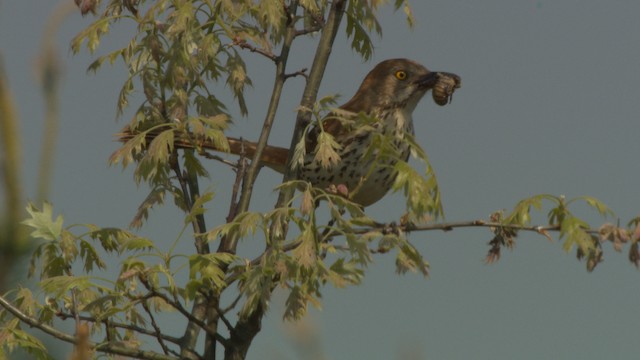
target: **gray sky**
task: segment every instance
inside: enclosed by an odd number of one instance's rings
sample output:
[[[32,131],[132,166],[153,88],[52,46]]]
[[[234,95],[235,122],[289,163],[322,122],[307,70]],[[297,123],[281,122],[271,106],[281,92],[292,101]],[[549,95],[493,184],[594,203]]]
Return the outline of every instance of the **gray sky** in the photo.
[[[349,48],[344,36],[337,40],[320,94],[340,93],[346,101],[373,64],[388,58],[409,57],[432,69],[454,72],[463,78],[463,87],[455,96],[453,104],[441,108],[425,98],[414,114],[418,139],[428,153],[438,175],[447,221],[487,218],[494,210],[510,209],[521,199],[540,192],[567,196],[593,195],[611,206],[623,224],[638,214],[637,165],[640,101],[640,1],[412,1],[417,24],[412,32],[405,27],[402,13],[383,16],[384,36],[377,39],[373,61],[364,64]],[[327,359],[385,359],[414,357],[418,359],[574,359],[629,358],[637,352],[637,300],[640,295],[637,270],[607,244],[604,261],[592,274],[557,242],[530,235],[520,236],[515,251],[505,253],[499,263],[487,266],[483,261],[491,234],[482,228],[447,232],[414,233],[409,237],[431,263],[431,278],[394,274],[393,256],[377,256],[361,286],[338,290],[325,288],[322,311],[312,311],[306,322],[315,330]],[[123,126],[114,121],[116,100],[124,75],[122,66],[106,67],[95,76],[84,72],[92,57],[85,51],[74,57],[67,48],[71,37],[90,21],[74,14],[56,36],[64,65],[60,132],[51,197],[55,210],[65,216],[66,224],[88,222],[106,226],[126,227],[146,192],[132,183],[132,172],[106,166],[108,156],[117,146],[110,136]],[[0,1],[0,49],[19,108],[24,148],[24,186],[30,196],[34,196],[42,131],[43,103],[32,71],[41,42],[42,30],[54,2],[14,1]],[[273,68],[267,61],[247,52],[246,57],[255,86],[249,93],[250,118],[237,117],[230,135],[256,138],[263,119]],[[249,359],[296,358],[287,326],[281,321],[283,296],[277,295],[250,353]],[[302,80],[289,81],[272,138],[274,144],[288,146]],[[156,210],[144,234],[169,244],[179,231],[183,219],[172,209]],[[254,209],[271,209],[277,196],[271,190],[280,178],[265,169],[253,201]],[[401,196],[396,194],[371,207],[368,212],[382,221],[397,220],[402,212]],[[309,66],[313,45],[297,44],[293,49],[290,71]],[[127,42],[128,30],[121,26],[110,34],[99,54]],[[232,177],[218,171],[209,188],[226,192]],[[216,198],[223,211],[216,209],[208,216],[218,221],[225,215],[229,197],[221,193]],[[576,210],[597,226],[603,221],[579,206]],[[248,248],[261,246],[257,237],[242,244]],[[192,249],[185,239],[185,253]]]

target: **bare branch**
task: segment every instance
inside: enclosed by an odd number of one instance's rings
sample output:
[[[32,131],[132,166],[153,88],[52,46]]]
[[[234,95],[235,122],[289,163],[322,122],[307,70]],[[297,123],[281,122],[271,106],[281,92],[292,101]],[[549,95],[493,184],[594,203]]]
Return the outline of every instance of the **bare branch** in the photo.
[[[181,339],[172,336],[166,335],[161,333],[159,334],[153,331],[134,325],[109,321],[108,323],[108,327],[113,328],[118,328],[133,331],[138,333],[144,335],[155,337],[160,337],[164,340],[176,344],[180,344]],[[98,320],[94,317],[80,315],[79,317],[81,321],[97,324],[105,321],[102,320]],[[62,312],[60,311],[56,313],[56,316],[63,320],[65,320],[69,318],[73,318],[73,314]]]
[[[236,170],[236,178],[233,185],[232,190],[232,194],[231,198],[230,207],[226,220],[227,222],[231,222],[235,218],[237,214],[238,200],[238,194],[242,180],[246,174],[247,168],[247,160],[244,156],[240,156],[235,166]]]
[[[308,80],[308,75],[306,74],[307,68],[303,68],[303,69],[297,71],[293,73],[287,74],[284,75],[285,79],[285,80],[290,78],[298,76],[303,76],[307,82]]]
[[[243,49],[246,49],[252,52],[257,53],[271,60],[272,61],[277,62],[278,60],[278,56],[277,56],[270,51],[263,49],[258,48],[246,42],[246,40],[236,38],[236,39],[233,40],[233,45],[237,46]]]
[[[151,324],[155,331],[154,337],[157,339],[165,354],[169,354],[171,352],[173,353],[167,346],[164,342],[161,336],[160,336],[162,333],[159,327],[156,322],[152,312],[151,312],[149,307],[146,301],[142,301],[141,304],[143,308],[149,317],[151,322]],[[174,353],[174,355],[179,355],[175,353]]]
[[[233,162],[225,159],[217,155],[211,154],[203,150],[198,152],[203,157],[208,159],[217,161],[225,165],[229,166],[235,169],[237,165]]]
[[[230,305],[225,308],[220,310],[221,315],[222,314],[225,314],[230,311],[236,307],[240,299],[242,298],[242,293],[238,294],[234,300]]]
[[[10,302],[2,296],[0,296],[0,303],[5,309],[23,322],[32,327],[34,327],[54,337],[67,342],[75,344],[76,338],[69,334],[60,331],[48,325],[40,323],[37,319],[29,316],[24,313]]]
[[[321,30],[323,25],[317,25],[319,26],[314,26],[312,27],[299,30],[297,30],[295,35],[296,37],[300,36],[304,36],[304,35],[317,32]]]
[[[74,336],[60,331],[48,325],[42,323],[37,319],[27,315],[2,296],[0,296],[0,305],[17,318],[24,323],[30,326],[38,329],[58,339],[72,344],[76,344],[77,340]],[[96,351],[142,359],[155,360],[175,360],[175,357],[160,354],[155,352],[128,348],[116,345],[112,343],[104,343],[98,344],[89,342],[89,346]]]
[[[560,231],[560,225],[546,225],[548,226],[532,225],[504,224],[497,222],[489,222],[482,220],[471,220],[473,221],[450,222],[431,224],[419,225],[409,224],[396,226],[399,230],[407,232],[418,231],[430,231],[435,230],[450,231],[456,228],[473,227],[478,227],[501,228],[526,231],[536,232],[541,234],[545,231]],[[359,234],[363,234],[372,231],[384,231],[392,225],[386,224],[377,224],[377,226],[354,230],[354,233]],[[593,230],[592,233],[597,233],[597,230]]]
[[[190,322],[195,324],[204,330],[210,335],[214,337],[219,342],[223,345],[226,345],[227,339],[218,334],[216,329],[211,327],[203,321],[191,313],[178,302],[170,298],[166,295],[153,289],[150,284],[146,281],[140,281],[150,293],[144,297],[145,298],[149,296],[153,297],[157,297],[163,300],[187,318]]]

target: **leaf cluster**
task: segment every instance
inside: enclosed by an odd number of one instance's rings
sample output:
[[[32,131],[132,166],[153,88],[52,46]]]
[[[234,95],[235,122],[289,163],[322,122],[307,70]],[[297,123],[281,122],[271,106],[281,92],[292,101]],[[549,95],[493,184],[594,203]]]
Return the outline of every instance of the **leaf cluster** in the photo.
[[[5,339],[0,356],[20,346],[40,358],[48,358],[44,345],[23,329],[24,324],[34,325],[67,342],[74,338],[55,329],[59,322],[68,319],[91,324],[92,339],[102,338],[91,347],[124,356],[134,356],[126,349],[143,350],[148,339],[158,342],[166,357],[183,358],[185,353],[198,357],[187,334],[178,340],[159,329],[155,317],[164,310],[177,312],[191,325],[228,349],[234,337],[252,340],[238,325],[267,310],[275,288],[287,293],[284,319],[300,319],[311,305],[320,308],[324,285],[340,288],[359,284],[375,254],[395,253],[397,273],[415,272],[428,275],[428,263],[408,239],[407,233],[444,216],[436,177],[427,157],[410,133],[403,134],[402,149],[395,134],[384,129],[373,115],[347,114],[335,108],[335,97],[328,96],[299,111],[310,112],[316,121],[308,125],[320,130],[313,156],[323,167],[336,166],[341,146],[322,125],[323,120],[339,120],[343,126],[375,134],[361,164],[373,172],[380,166],[393,166],[393,190],[404,194],[407,212],[396,223],[382,224],[367,215],[361,207],[349,200],[349,193],[358,189],[314,188],[306,182],[290,181],[279,185],[278,190],[298,191],[292,199],[268,212],[238,211],[238,188],[250,189],[253,185],[242,160],[232,168],[237,175],[227,222],[207,229],[205,218],[207,206],[218,206],[212,192],[200,193],[199,182],[210,175],[201,160],[215,158],[205,149],[228,150],[230,145],[225,133],[232,120],[228,96],[244,117],[250,110],[243,94],[252,83],[242,51],[255,53],[272,61],[278,69],[277,78],[286,79],[295,75],[283,73],[292,36],[311,36],[325,29],[325,14],[337,3],[345,3],[346,31],[354,51],[367,60],[373,55],[372,34],[382,35],[377,10],[391,0],[300,1],[242,0],[112,0],[103,2],[79,0],[83,13],[97,13],[95,21],[73,38],[71,50],[97,52],[104,37],[118,23],[128,21],[134,25],[133,37],[123,47],[99,56],[88,68],[97,72],[105,63],[124,62],[128,75],[121,89],[115,113],[121,117],[136,92],[143,97],[126,128],[127,140],[110,158],[111,164],[135,165],[134,181],[147,183],[151,188],[130,225],[135,228],[143,226],[153,207],[163,205],[168,195],[184,213],[183,227],[172,242],[144,238],[131,231],[87,225],[64,226],[63,216],[54,216],[52,207],[45,203],[41,210],[29,204],[26,224],[39,243],[31,258],[28,276],[39,276],[39,294],[20,288],[10,294],[11,302],[2,302],[0,339]],[[583,203],[605,217],[613,214],[603,203],[589,197],[572,199],[544,194],[521,200],[510,213],[499,211],[490,216],[492,235],[487,262],[499,260],[502,248],[512,248],[520,231],[533,230],[550,239],[549,231],[557,231],[566,251],[575,249],[577,258],[586,260],[589,272],[603,260],[603,244],[610,241],[617,252],[630,242],[629,261],[640,266],[640,219],[634,219],[626,229],[609,223],[595,229],[574,213],[575,204]],[[246,239],[259,238],[266,249],[254,258],[235,253],[235,247],[211,251],[208,246]],[[175,254],[176,245],[190,225],[197,254]],[[292,166],[300,166],[308,150],[302,138],[294,147]],[[111,257],[118,259],[119,272],[115,280],[100,277]],[[533,226],[532,213],[547,207],[546,226]],[[393,0],[395,10],[402,8],[410,25],[414,22],[407,0]],[[422,174],[407,163],[406,148],[426,168]],[[223,293],[237,296],[225,307],[221,302]],[[226,326],[228,338],[220,334],[218,320]],[[206,304],[206,313],[197,313],[200,303]],[[154,353],[138,357],[157,358],[164,354]],[[100,346],[125,345],[119,350]]]
[[[58,328],[57,321],[75,319],[92,324],[90,333],[94,336],[102,335],[105,343],[126,343],[133,348],[140,348],[148,336],[177,345],[179,341],[160,332],[155,323],[155,314],[166,311],[177,311],[188,317],[187,305],[201,292],[210,289],[220,292],[226,285],[222,269],[233,263],[237,257],[226,253],[186,256],[174,254],[173,250],[161,251],[152,241],[125,230],[112,228],[102,228],[89,224],[64,227],[62,215],[54,216],[52,207],[46,202],[41,210],[30,204],[27,210],[31,217],[23,222],[31,229],[31,236],[40,242],[32,255],[28,275],[33,277],[38,269],[40,295],[36,295],[27,289],[17,289],[12,295],[13,308],[4,308],[0,313],[3,325],[0,329],[0,338],[4,338],[2,351],[11,352],[17,346],[23,347],[40,358],[47,358],[45,349],[41,342],[23,329],[20,320],[10,316],[18,314],[31,318],[41,327]],[[106,279],[92,273],[107,271],[107,256],[114,256],[120,259],[120,268],[116,280]],[[188,281],[182,286],[175,278],[186,270],[188,274]],[[55,331],[52,335],[62,338],[69,335]],[[204,196],[205,201],[211,200],[211,196]],[[77,234],[79,228],[83,228],[84,232]]]
[[[286,241],[269,242],[267,249],[262,255],[245,264],[230,269],[232,282],[238,280],[241,293],[247,298],[240,315],[247,316],[259,306],[267,306],[273,290],[278,287],[288,293],[284,315],[285,319],[298,319],[306,313],[309,304],[320,308],[321,288],[327,284],[340,288],[361,283],[366,267],[371,263],[373,254],[395,251],[398,273],[412,271],[428,275],[428,265],[403,232],[393,227],[383,230],[365,231],[363,235],[361,229],[377,224],[357,204],[353,203],[340,194],[313,187],[306,182],[292,181],[279,186],[301,189],[300,193],[285,207],[265,213],[246,212],[240,215],[232,222],[216,227],[206,234],[210,241],[233,235],[241,238],[259,233],[265,238],[270,239],[269,232],[274,222],[284,221],[296,227],[288,232],[294,236]],[[327,211],[331,216],[325,225],[319,220]]]
[[[490,263],[500,259],[501,247],[513,248],[515,244],[515,239],[520,229],[526,228],[532,224],[532,210],[542,211],[544,202],[552,205],[546,214],[548,227],[539,226],[534,229],[548,239],[553,240],[548,231],[558,231],[560,240],[563,240],[563,249],[568,252],[575,248],[576,256],[579,260],[585,259],[587,271],[593,271],[597,265],[603,261],[603,243],[611,242],[615,251],[621,252],[624,243],[631,243],[629,251],[629,259],[635,266],[639,266],[638,251],[637,220],[633,220],[628,224],[628,228],[623,228],[611,223],[605,223],[597,229],[593,229],[588,222],[577,216],[571,209],[581,203],[594,210],[602,217],[611,217],[615,216],[612,210],[603,203],[593,197],[583,196],[568,200],[563,196],[555,196],[547,194],[541,194],[520,201],[508,215],[501,211],[492,214],[490,221],[504,224],[493,228],[494,236],[490,243],[490,249],[486,260]],[[632,230],[634,225],[637,230]]]
[[[201,161],[211,157],[202,146],[206,143],[223,152],[230,147],[224,133],[232,120],[226,94],[230,94],[243,117],[250,111],[243,94],[252,83],[242,52],[248,50],[278,63],[286,62],[287,35],[293,23],[296,36],[312,36],[323,29],[332,2],[321,0],[277,1],[232,0],[76,1],[83,14],[93,13],[95,19],[71,41],[74,54],[84,48],[97,54],[105,37],[115,25],[126,22],[133,25],[132,38],[119,48],[98,55],[88,71],[98,71],[105,63],[123,62],[128,75],[121,88],[115,111],[119,119],[139,93],[141,97],[126,128],[127,140],[110,158],[111,164],[135,165],[134,180],[149,184],[151,189],[130,225],[135,228],[143,226],[153,207],[163,205],[168,194],[184,213],[184,227],[167,251],[158,247],[155,242],[127,230],[86,225],[64,226],[62,216],[54,216],[51,205],[45,204],[41,210],[30,204],[27,224],[32,230],[31,236],[40,242],[30,261],[29,276],[39,276],[41,293],[36,296],[24,288],[14,293],[0,315],[4,323],[0,338],[12,339],[3,346],[28,348],[40,358],[46,358],[46,348],[22,329],[21,320],[67,342],[74,338],[55,329],[57,322],[70,319],[91,324],[92,339],[104,337],[91,348],[131,357],[131,350],[143,350],[145,338],[157,341],[166,356],[182,357],[194,349],[185,345],[190,339],[174,339],[161,331],[154,320],[160,310],[178,311],[190,323],[227,347],[227,343],[214,326],[194,316],[199,298],[215,299],[236,283],[243,299],[239,319],[247,318],[260,304],[265,309],[275,286],[289,291],[285,319],[302,317],[309,303],[319,307],[322,287],[328,283],[338,287],[359,283],[372,254],[398,249],[398,271],[416,270],[426,274],[427,265],[401,232],[393,229],[360,235],[354,233],[374,221],[339,192],[312,188],[307,184],[292,181],[281,186],[301,189],[297,199],[268,213],[231,212],[227,223],[206,232],[204,217],[207,204],[213,201],[213,193],[199,193],[199,180],[210,176]],[[369,1],[347,0],[348,30],[353,49],[367,60],[373,51],[369,33],[382,33],[375,11],[388,1]],[[265,240],[267,250],[255,259],[244,259],[226,251],[210,252],[207,244],[235,237],[259,236]],[[192,226],[198,254],[176,255],[173,250],[188,226]],[[240,297],[223,310],[214,306],[209,312],[226,324],[232,338],[235,330],[225,314],[236,307]],[[106,269],[110,257],[118,258],[120,268],[115,281],[98,276]],[[317,152],[325,161],[337,144],[325,135]],[[281,241],[273,241],[287,232],[275,223],[295,226],[293,234]],[[395,9],[402,7],[412,21],[407,0],[395,0]],[[139,353],[135,357],[162,358],[159,353]],[[184,285],[175,280],[180,273],[188,279]],[[317,218],[329,215],[326,226]],[[236,166],[239,179],[243,176],[242,166]]]

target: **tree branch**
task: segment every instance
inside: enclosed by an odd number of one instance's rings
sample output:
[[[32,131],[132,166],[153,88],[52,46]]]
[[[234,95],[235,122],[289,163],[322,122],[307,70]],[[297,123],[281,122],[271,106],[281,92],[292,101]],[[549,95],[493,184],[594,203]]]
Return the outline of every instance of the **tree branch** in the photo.
[[[144,281],[140,281],[150,293],[144,297],[157,297],[165,301],[165,302],[173,307],[190,321],[206,331],[210,335],[212,336],[223,345],[226,345],[227,341],[223,336],[217,333],[217,329],[212,328],[208,325],[202,320],[196,317],[178,302],[173,300],[166,295],[153,289],[148,282]]]
[[[298,76],[303,76],[308,82],[308,75],[306,74],[307,68],[304,68],[293,73],[285,74],[285,79],[287,79]]]
[[[167,346],[163,340],[161,335],[162,333],[159,327],[156,322],[155,318],[148,305],[146,301],[142,301],[144,302],[141,302],[143,308],[149,317],[150,319],[151,324],[155,331],[154,336],[163,350],[165,354],[170,354],[168,353],[172,352]]]
[[[417,225],[412,224],[400,225],[393,223],[379,223],[372,226],[353,229],[351,233],[360,235],[375,231],[383,233],[395,233],[399,231],[405,232],[428,231],[451,231],[457,228],[477,227],[510,229],[508,230],[535,232],[549,239],[547,232],[556,232],[560,231],[560,225],[529,225],[507,224],[482,220],[473,220],[469,221],[449,222],[431,224]],[[288,252],[294,250],[303,243],[299,240],[294,241],[283,244],[280,250],[283,252]],[[267,256],[267,250],[249,262],[250,266],[256,266],[260,264],[265,256]],[[240,274],[235,272],[225,279],[225,283],[229,285],[236,281]],[[323,234],[323,237],[329,238],[341,235],[337,232],[331,233]],[[589,229],[584,232],[594,235],[598,235],[599,231],[595,229]]]
[[[362,234],[373,231],[389,232],[392,227],[405,232],[422,231],[430,231],[435,230],[450,231],[456,228],[475,227],[488,227],[527,231],[532,231],[542,234],[546,231],[560,231],[560,225],[545,225],[547,226],[533,225],[505,224],[497,222],[489,222],[482,220],[470,220],[472,221],[449,222],[419,225],[411,224],[402,225],[386,224],[376,224],[376,226],[363,228],[354,230],[354,234]],[[594,234],[598,232],[593,229]]]
[[[254,183],[261,165],[259,161],[267,144],[279,104],[284,84],[286,80],[286,66],[290,49],[295,36],[295,12],[298,7],[298,0],[293,0],[288,8],[288,20],[287,27],[280,55],[276,58],[276,74],[271,97],[263,125],[261,133],[256,145],[256,149],[251,163],[247,169],[245,177],[243,181],[241,194],[237,210],[238,214],[248,210],[251,198]],[[218,251],[223,252],[235,253],[237,242],[237,235],[231,234],[226,241],[221,241]]]
[[[72,344],[76,344],[77,340],[75,336],[62,332],[48,325],[42,323],[37,319],[27,315],[2,296],[0,296],[0,305],[17,318],[24,323],[30,326],[38,329],[58,339]],[[175,357],[164,355],[155,352],[128,348],[109,343],[95,344],[97,343],[88,343],[93,350],[112,354],[126,356],[139,359],[158,360],[175,360]]]
[[[159,334],[154,331],[149,330],[141,327],[129,324],[120,323],[112,321],[108,321],[108,327],[114,328],[118,328],[132,331],[141,334],[153,337],[159,337],[166,341],[176,344],[180,344],[180,339],[172,336],[166,335],[161,333]],[[97,324],[105,321],[102,320],[97,320],[96,318],[88,316],[83,316],[79,316],[81,321]],[[74,315],[60,311],[56,312],[56,316],[63,320],[65,320],[69,318],[73,318]]]
[[[277,62],[278,60],[278,56],[267,50],[261,49],[254,46],[250,44],[245,40],[241,39],[234,39],[233,41],[233,45],[238,46],[243,49],[246,49],[252,52],[258,53],[259,54],[271,60],[272,61]]]
[[[346,0],[335,0],[332,4],[325,26],[323,28],[314,59],[301,100],[300,106],[304,108],[311,109],[317,97],[318,91],[328,62],[332,47],[340,25],[346,3]],[[309,122],[311,115],[308,111],[299,111],[296,119],[296,123],[289,148],[293,150],[304,134],[304,130]],[[279,197],[275,207],[282,207],[287,204],[293,195],[294,189],[287,188],[280,191]],[[287,171],[282,182],[286,182],[295,178],[295,173],[290,166],[294,152],[290,150],[287,162]],[[277,234],[281,232],[272,230],[272,234]]]
[[[337,32],[338,32],[346,3],[346,0],[337,0],[332,3],[328,18],[322,32],[316,51],[314,59],[301,100],[300,105],[307,108],[312,108],[317,96],[318,90],[320,86]],[[310,119],[311,113],[304,111],[299,111],[296,120],[296,124],[292,138],[290,149],[294,148],[304,134],[304,130]],[[286,237],[286,224],[280,224],[275,220],[269,234],[277,239],[269,239],[273,242]],[[293,195],[294,188],[285,188],[280,191],[275,208],[282,207],[287,204]],[[293,151],[290,151],[287,161],[287,171],[284,176],[283,183],[295,178],[295,173],[290,166],[292,159]],[[258,258],[253,260],[251,264],[257,264],[261,258],[265,256],[270,249],[266,249]],[[229,284],[237,279],[238,274],[231,274],[225,281]],[[290,35],[295,36],[295,29],[292,28]],[[292,249],[300,245],[298,244],[291,244]],[[255,159],[259,159],[257,151]]]

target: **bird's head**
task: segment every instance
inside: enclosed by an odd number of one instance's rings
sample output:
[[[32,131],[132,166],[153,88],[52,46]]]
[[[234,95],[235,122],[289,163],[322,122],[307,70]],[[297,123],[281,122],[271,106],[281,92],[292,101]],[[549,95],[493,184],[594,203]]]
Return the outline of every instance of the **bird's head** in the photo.
[[[377,107],[404,107],[408,112],[412,112],[417,104],[427,91],[436,84],[439,76],[437,72],[432,72],[422,65],[414,61],[402,58],[385,60],[376,65],[366,76],[357,92],[352,99],[341,107],[347,111],[371,113]]]

